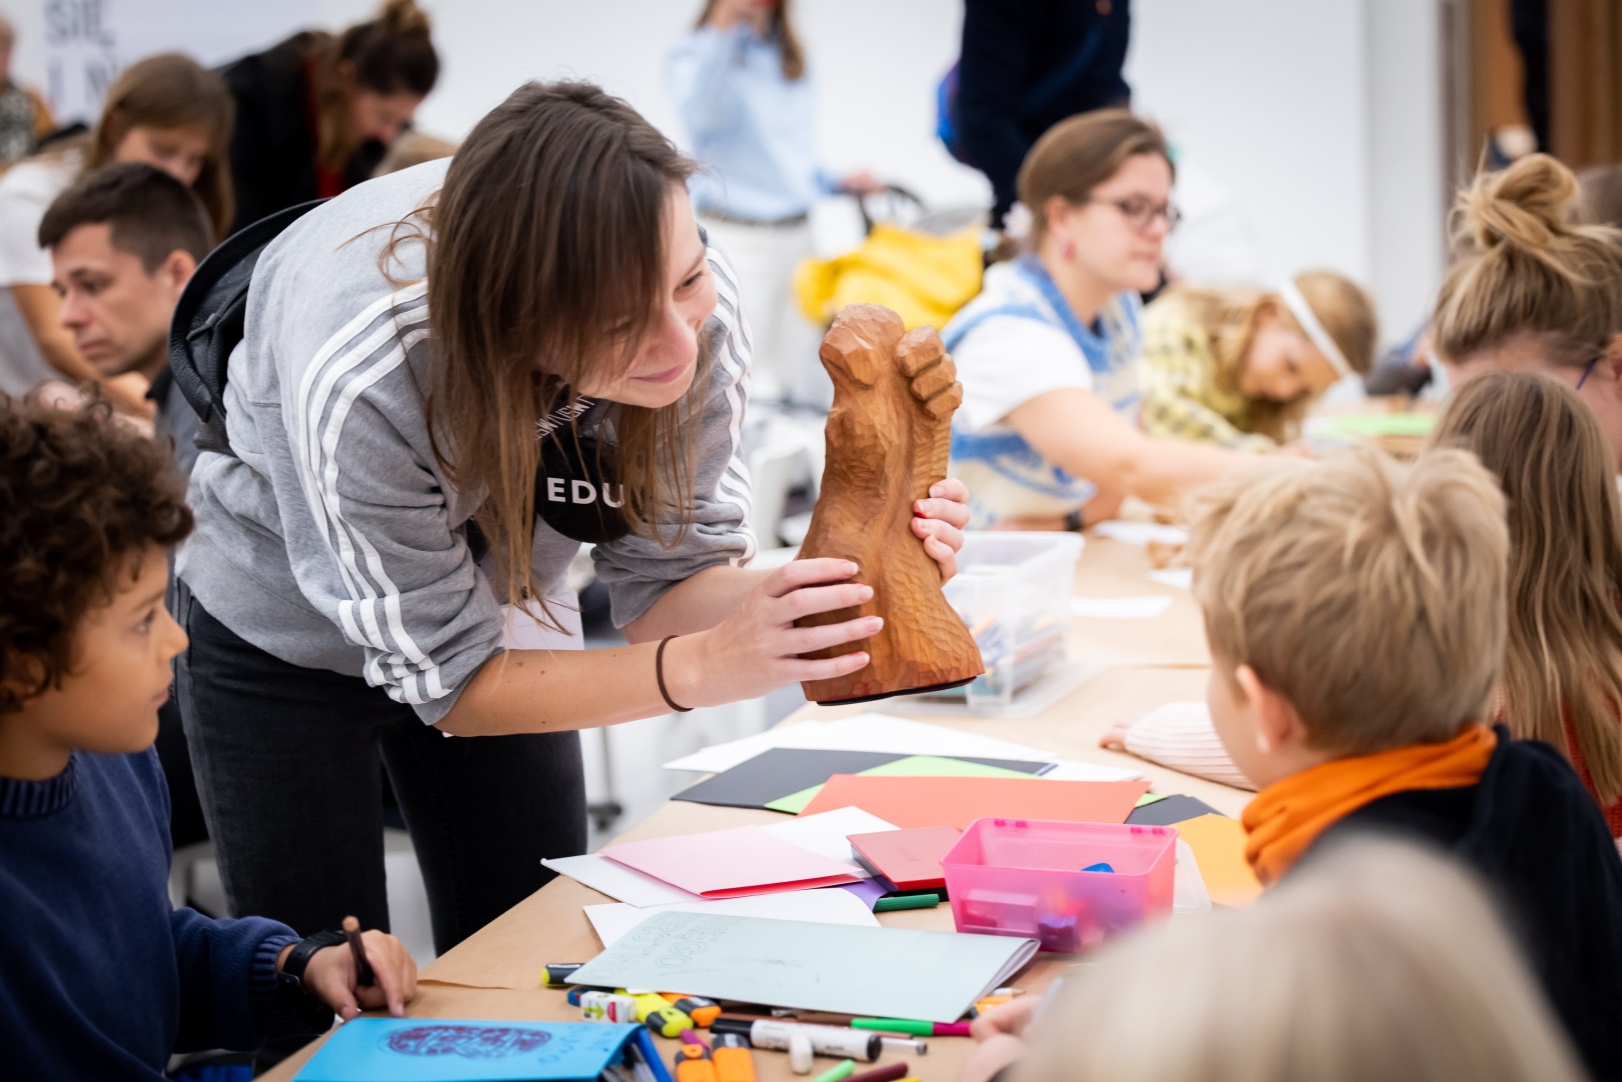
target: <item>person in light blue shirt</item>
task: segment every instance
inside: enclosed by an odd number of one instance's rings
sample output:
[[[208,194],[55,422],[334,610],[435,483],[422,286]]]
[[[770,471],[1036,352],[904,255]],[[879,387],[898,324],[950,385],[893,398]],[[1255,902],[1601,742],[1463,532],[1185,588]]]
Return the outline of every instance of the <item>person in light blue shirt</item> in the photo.
[[[750,320],[755,362],[751,397],[759,402],[801,397],[816,383],[816,329],[793,308],[790,285],[795,267],[812,252],[808,213],[817,197],[842,193],[860,194],[878,188],[873,178],[862,172],[839,180],[819,168],[815,151],[815,91],[791,17],[789,0],[707,0],[694,30],[674,46],[666,58],[666,81],[685,127],[691,153],[703,166],[688,185],[695,210],[714,243],[726,252],[737,271]]]

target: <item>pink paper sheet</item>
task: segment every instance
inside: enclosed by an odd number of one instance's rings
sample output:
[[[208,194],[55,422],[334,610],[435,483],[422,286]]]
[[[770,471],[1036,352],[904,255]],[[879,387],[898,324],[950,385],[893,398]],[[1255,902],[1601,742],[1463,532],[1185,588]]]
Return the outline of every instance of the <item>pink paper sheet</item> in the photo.
[[[632,842],[602,849],[603,856],[700,896],[713,899],[728,898],[857,882],[859,878],[845,865],[782,840],[760,828],[752,826],[721,831]]]

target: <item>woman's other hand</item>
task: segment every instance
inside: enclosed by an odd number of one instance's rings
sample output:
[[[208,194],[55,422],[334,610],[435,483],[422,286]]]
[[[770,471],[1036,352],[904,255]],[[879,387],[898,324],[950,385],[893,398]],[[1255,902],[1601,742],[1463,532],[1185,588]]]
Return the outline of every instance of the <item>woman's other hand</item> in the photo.
[[[708,706],[759,697],[790,683],[830,679],[860,670],[870,661],[867,653],[858,651],[824,659],[803,659],[800,655],[871,637],[884,626],[881,616],[863,616],[840,623],[797,628],[794,621],[810,615],[860,606],[873,597],[873,587],[847,581],[859,571],[856,564],[842,558],[798,559],[775,570],[751,591],[728,617],[708,631],[671,640],[664,658],[671,696],[684,707]]]
[[[913,510],[912,530],[923,541],[926,553],[939,564],[943,584],[955,576],[957,570],[956,557],[963,544],[963,531],[970,519],[967,489],[959,479],[949,478],[930,487],[929,498],[915,502]]]

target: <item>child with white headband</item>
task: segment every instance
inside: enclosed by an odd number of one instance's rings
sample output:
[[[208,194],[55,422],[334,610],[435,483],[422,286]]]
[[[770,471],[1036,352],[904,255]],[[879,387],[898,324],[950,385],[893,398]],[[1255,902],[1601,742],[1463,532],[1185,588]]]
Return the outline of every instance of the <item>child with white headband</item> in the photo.
[[[1296,437],[1300,420],[1310,403],[1341,378],[1370,370],[1378,338],[1374,304],[1365,291],[1340,273],[1310,270],[1282,283],[1274,291],[1174,289],[1148,307],[1143,316],[1144,356],[1140,369],[1141,422],[1148,435],[1196,440],[1236,450],[1267,451]]]

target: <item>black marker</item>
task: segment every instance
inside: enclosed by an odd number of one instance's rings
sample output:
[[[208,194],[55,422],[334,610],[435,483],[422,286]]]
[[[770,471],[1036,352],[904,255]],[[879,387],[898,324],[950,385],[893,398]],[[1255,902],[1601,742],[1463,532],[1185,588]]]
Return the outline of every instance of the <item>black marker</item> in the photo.
[[[366,957],[361,937],[361,932],[358,920],[353,916],[347,916],[342,923],[343,930],[351,950],[355,965],[358,986],[373,986],[376,982],[374,973]]]

